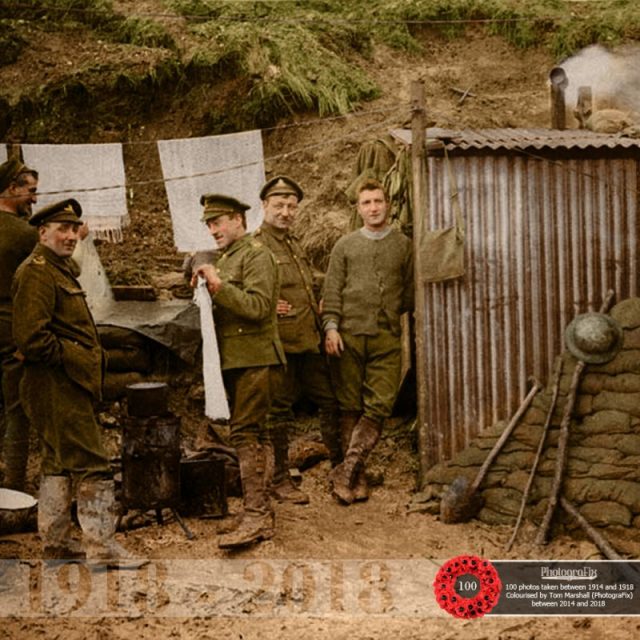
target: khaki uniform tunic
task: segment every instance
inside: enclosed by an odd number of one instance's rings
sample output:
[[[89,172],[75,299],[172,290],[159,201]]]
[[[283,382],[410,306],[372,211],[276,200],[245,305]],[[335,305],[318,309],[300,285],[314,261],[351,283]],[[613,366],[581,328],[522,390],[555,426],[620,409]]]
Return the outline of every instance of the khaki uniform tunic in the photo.
[[[276,262],[271,252],[262,244],[247,234],[227,248],[216,263],[216,270],[223,283],[222,289],[213,296],[213,309],[225,386],[230,402],[231,444],[236,447],[257,442],[263,439],[267,414],[271,406],[270,377],[270,368],[284,364],[285,356],[278,335],[276,321],[276,306],[279,283]]]
[[[108,458],[102,442],[100,430],[94,418],[93,401],[101,398],[103,367],[103,353],[94,322],[85,300],[85,295],[76,278],[77,269],[70,259],[60,257],[44,245],[38,244],[16,273],[12,287],[14,308],[13,333],[16,345],[25,358],[25,370],[21,385],[21,398],[27,415],[42,437],[43,447],[42,474],[49,475],[77,474],[82,477],[107,474],[110,470]]]
[[[29,426],[20,403],[19,394],[19,384],[23,374],[23,364],[14,355],[16,348],[12,333],[12,314],[11,287],[13,277],[18,267],[29,255],[38,241],[38,231],[24,219],[11,212],[0,211],[0,371],[7,437],[28,442],[28,432]]]
[[[278,229],[264,222],[253,235],[270,249],[276,258],[280,279],[280,287],[278,298],[286,301],[292,306],[287,315],[278,315],[278,330],[287,359],[287,368],[279,370],[274,379],[271,416],[275,420],[289,420],[293,417],[292,406],[301,397],[305,397],[322,409],[334,410],[337,406],[328,364],[320,348],[322,339],[319,309],[313,290],[313,279],[311,267],[302,248],[294,236],[287,231]]]
[[[275,256],[278,267],[280,283],[279,298],[287,301],[293,307],[285,316],[278,316],[278,331],[284,349],[287,354],[311,352],[319,354],[321,339],[318,306],[313,291],[313,280],[311,268],[300,245],[294,237],[286,231],[280,230],[264,222],[261,227],[254,232],[254,237],[268,247]]]

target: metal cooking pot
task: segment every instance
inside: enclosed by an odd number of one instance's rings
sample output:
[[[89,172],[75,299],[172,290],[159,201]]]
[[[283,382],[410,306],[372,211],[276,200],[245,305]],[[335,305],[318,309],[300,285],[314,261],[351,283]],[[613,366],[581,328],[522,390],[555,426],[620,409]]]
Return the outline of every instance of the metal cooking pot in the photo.
[[[141,417],[162,416],[168,414],[168,384],[161,382],[141,382],[127,385],[126,390],[128,414],[133,417]]]

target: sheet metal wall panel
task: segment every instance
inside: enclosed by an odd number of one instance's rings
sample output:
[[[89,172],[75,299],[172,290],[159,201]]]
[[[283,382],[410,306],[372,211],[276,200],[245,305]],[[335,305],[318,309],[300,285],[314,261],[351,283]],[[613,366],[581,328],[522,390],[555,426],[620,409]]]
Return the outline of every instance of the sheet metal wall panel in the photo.
[[[451,157],[450,161],[467,229],[466,244],[467,275],[463,280],[425,285],[425,339],[426,379],[418,392],[427,394],[428,420],[436,434],[438,460],[450,459],[484,429],[511,416],[527,392],[527,378],[532,375],[545,382],[549,379],[555,357],[562,351],[564,326],[578,313],[598,310],[607,288],[614,288],[618,300],[637,295],[638,249],[638,163],[634,160],[565,160],[560,162],[516,155]],[[429,204],[426,229],[436,229],[454,224],[449,178],[443,158],[429,157]]]

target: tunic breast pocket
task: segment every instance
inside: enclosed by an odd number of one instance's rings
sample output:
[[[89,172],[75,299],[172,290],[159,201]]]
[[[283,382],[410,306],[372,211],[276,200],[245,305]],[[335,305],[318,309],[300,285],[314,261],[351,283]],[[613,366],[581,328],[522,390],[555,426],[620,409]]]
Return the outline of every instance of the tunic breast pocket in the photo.
[[[228,270],[220,270],[219,275],[223,281],[233,285],[241,290],[244,289],[243,276],[241,265],[237,265],[237,266]]]
[[[300,282],[300,274],[294,261],[288,255],[276,254],[276,260],[279,274],[280,286],[281,290],[285,290],[292,286],[294,286]]]
[[[63,313],[66,317],[68,313],[71,317],[65,319],[72,321],[77,312],[84,315],[85,300],[86,294],[82,289],[68,285],[60,285],[61,296],[60,297]]]

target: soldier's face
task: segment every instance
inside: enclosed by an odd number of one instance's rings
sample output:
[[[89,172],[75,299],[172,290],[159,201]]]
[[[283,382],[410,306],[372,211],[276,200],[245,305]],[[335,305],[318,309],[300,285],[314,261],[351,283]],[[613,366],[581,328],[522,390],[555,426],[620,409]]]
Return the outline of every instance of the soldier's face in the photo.
[[[378,231],[383,229],[387,226],[388,206],[384,193],[381,189],[375,189],[373,190],[362,190],[358,196],[357,209],[363,221],[365,228],[374,231]]]
[[[67,222],[52,222],[39,227],[40,242],[49,248],[56,254],[61,257],[70,257],[73,253],[78,240],[80,223]]]
[[[31,216],[33,204],[37,203],[37,192],[38,180],[31,174],[24,174],[21,179],[22,184],[15,183],[12,187],[12,196],[15,200],[15,212],[21,217],[27,218]]]
[[[218,249],[224,249],[243,236],[246,232],[243,222],[243,217],[239,214],[225,214],[215,218],[211,219],[207,221],[207,226],[211,235],[215,239]]]
[[[294,222],[298,211],[298,198],[294,195],[273,195],[262,201],[264,216],[264,221],[276,228],[286,230],[290,228]]]

